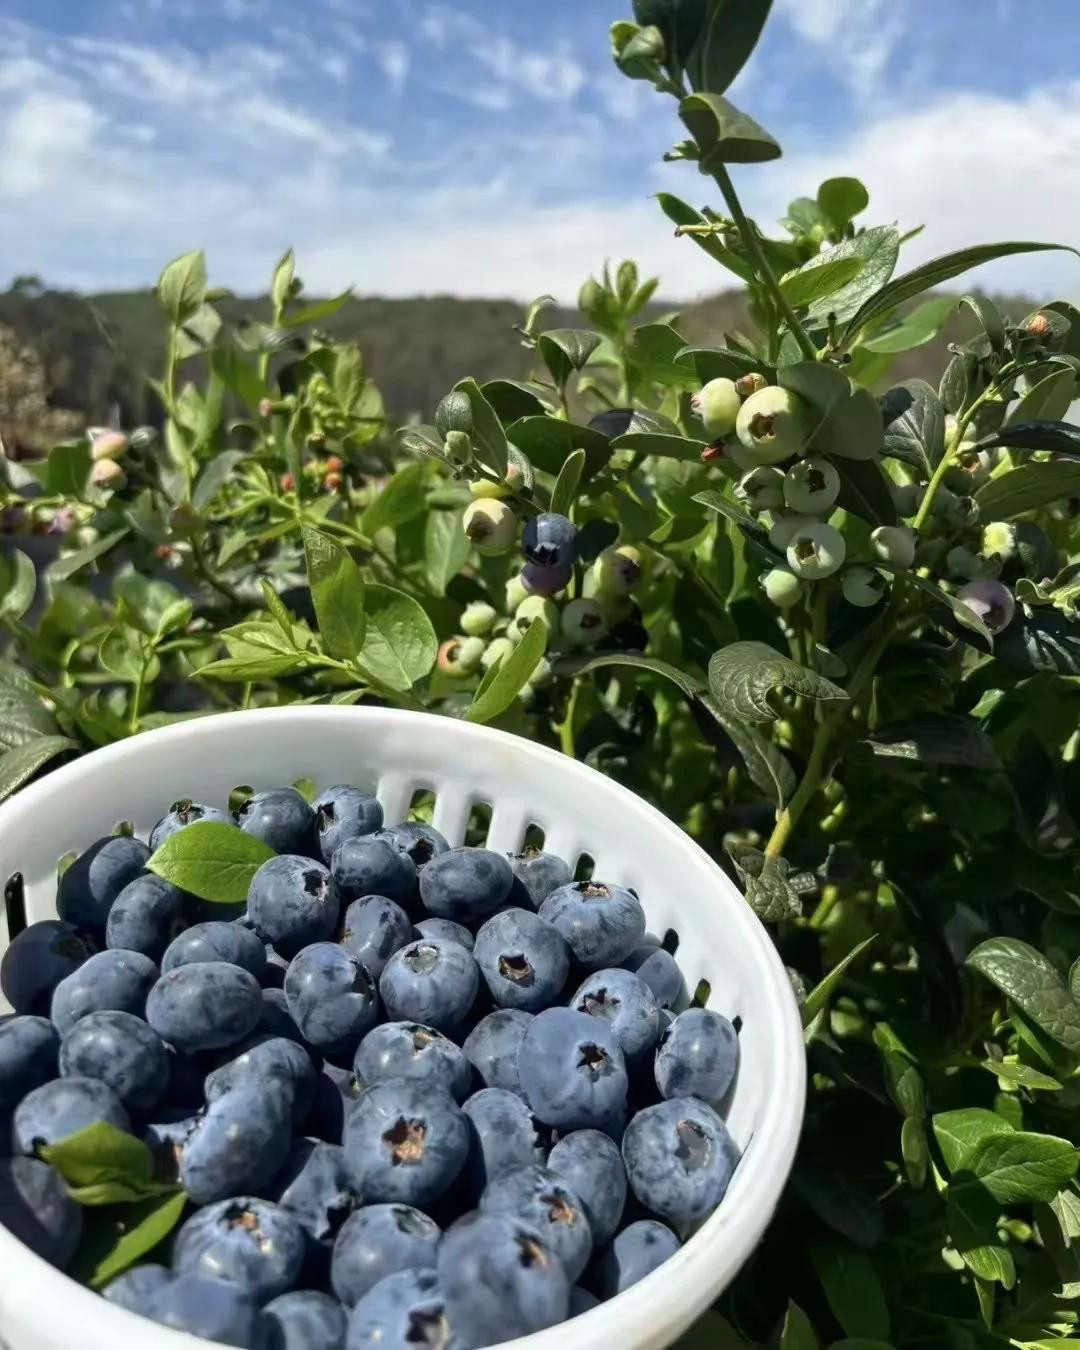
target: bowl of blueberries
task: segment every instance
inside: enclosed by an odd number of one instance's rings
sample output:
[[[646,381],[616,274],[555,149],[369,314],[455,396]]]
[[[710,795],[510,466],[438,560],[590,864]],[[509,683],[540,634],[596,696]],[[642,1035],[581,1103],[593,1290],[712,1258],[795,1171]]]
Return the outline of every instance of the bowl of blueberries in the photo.
[[[669,1346],[715,1300],[759,1242],[787,1180],[802,1123],[805,1073],[800,1020],[786,973],[765,930],[717,864],[661,813],[612,780],[549,749],[483,726],[386,708],[304,707],[230,713],[173,725],[97,751],[32,784],[0,808],[0,951],[0,1328],[17,1350],[166,1350],[208,1342],[264,1350],[467,1350],[510,1343],[522,1350]]]

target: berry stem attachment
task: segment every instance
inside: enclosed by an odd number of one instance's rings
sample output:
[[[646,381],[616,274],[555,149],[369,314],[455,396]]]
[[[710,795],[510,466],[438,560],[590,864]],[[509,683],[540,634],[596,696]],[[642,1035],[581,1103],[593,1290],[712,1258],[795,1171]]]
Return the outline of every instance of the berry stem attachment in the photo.
[[[755,228],[744,213],[733,183],[725,165],[717,163],[710,170],[719,187],[729,211],[737,226],[747,251],[752,256],[760,278],[770,292],[773,301],[806,358],[815,361],[819,359],[819,352],[781,291],[774,272],[762,248]]]

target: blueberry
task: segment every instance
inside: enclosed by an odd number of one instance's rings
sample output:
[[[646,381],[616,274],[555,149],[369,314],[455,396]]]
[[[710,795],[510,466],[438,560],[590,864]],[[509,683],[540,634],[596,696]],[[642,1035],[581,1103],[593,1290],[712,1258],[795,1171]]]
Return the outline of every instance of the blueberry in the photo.
[[[383,809],[375,797],[350,786],[342,785],[327,789],[316,797],[313,803],[316,829],[322,858],[329,865],[337,848],[347,839],[370,835],[381,828],[383,821]]]
[[[138,951],[159,964],[170,943],[183,931],[186,921],[186,898],[184,892],[150,871],[138,876],[121,890],[109,911],[106,923],[106,944],[108,948]]]
[[[415,934],[411,920],[397,903],[385,897],[372,895],[359,898],[351,903],[346,911],[340,940],[343,946],[362,962],[374,978],[378,978],[392,954],[411,940]]]
[[[734,1028],[727,1018],[709,1009],[691,1008],[678,1015],[664,1033],[655,1057],[655,1078],[662,1097],[669,1098],[694,1096],[715,1105],[723,1099],[734,1080],[739,1058],[739,1040]]]
[[[593,1239],[583,1203],[577,1193],[546,1167],[535,1163],[508,1169],[493,1179],[481,1198],[480,1207],[482,1212],[506,1213],[520,1219],[539,1234],[545,1243],[562,1262],[569,1280],[573,1282],[582,1274],[592,1253]]]
[[[473,1005],[479,984],[479,971],[471,953],[454,943],[438,939],[424,939],[406,946],[393,954],[380,977],[379,989],[389,1017],[397,1021],[416,1021],[449,1033],[459,1027]]]
[[[440,939],[456,942],[470,952],[474,950],[474,938],[472,933],[460,923],[444,918],[430,917],[421,920],[415,924],[415,931],[423,937]]]
[[[162,1039],[141,1019],[123,1011],[98,1011],[81,1018],[63,1038],[59,1053],[59,1066],[62,1077],[96,1078],[110,1087],[128,1110],[145,1111],[156,1105],[165,1095],[169,1087],[170,1075],[169,1057]]]
[[[303,856],[283,854],[262,864],[254,874],[248,892],[247,911],[260,937],[283,955],[291,958],[307,945],[328,940],[336,934],[341,911],[337,887],[328,869],[320,863]]]
[[[266,966],[266,952],[262,941],[253,931],[235,922],[210,921],[194,925],[173,940],[164,954],[161,967],[163,973],[185,965],[209,962],[223,962],[243,968],[258,978]]]
[[[466,1168],[466,1177],[471,1195],[478,1197],[492,1180],[504,1171],[527,1164],[542,1164],[546,1162],[552,1139],[551,1132],[534,1117],[523,1100],[513,1092],[498,1088],[484,1088],[467,1099],[461,1108],[469,1121],[470,1150]]]
[[[432,1083],[398,1079],[379,1082],[370,1087],[351,1110],[346,1121],[344,1145],[349,1165],[365,1199],[374,1202],[401,1202],[423,1206],[442,1195],[462,1171],[468,1153],[469,1139],[466,1119],[448,1091]]]
[[[148,1263],[130,1268],[110,1282],[102,1292],[106,1300],[128,1310],[147,1317],[151,1316],[150,1309],[173,1281],[173,1275],[170,1269],[163,1265]]]
[[[435,1270],[440,1233],[439,1227],[429,1216],[410,1206],[398,1204],[366,1205],[351,1215],[342,1227],[335,1242],[331,1267],[331,1282],[335,1294],[347,1308],[351,1308],[385,1277],[406,1270]]]
[[[291,1096],[267,1092],[264,1087],[241,1086],[212,1101],[185,1140],[179,1161],[179,1175],[185,1190],[196,1204],[205,1205],[245,1191],[263,1192],[286,1160],[291,1140]]]
[[[410,857],[419,873],[434,856],[447,852],[451,847],[448,840],[431,825],[421,822],[406,822],[380,830],[378,834]]]
[[[600,1256],[595,1265],[595,1278],[597,1289],[605,1299],[621,1293],[655,1270],[679,1250],[680,1242],[670,1228],[654,1219],[633,1222],[620,1232]]]
[[[93,949],[72,925],[58,920],[45,920],[30,925],[15,937],[4,953],[0,966],[0,989],[16,1013],[48,1016],[54,989],[85,962]]]
[[[82,1232],[82,1208],[70,1197],[65,1183],[58,1172],[43,1162],[31,1157],[0,1158],[0,1224],[45,1261],[62,1269],[69,1263],[80,1243]]]
[[[450,1324],[466,1346],[488,1346],[493,1338],[510,1341],[564,1321],[569,1304],[569,1285],[563,1264],[532,1228],[508,1213],[483,1212],[465,1216],[448,1231],[439,1249],[438,1282],[444,1296],[446,1312]]]
[[[527,849],[520,853],[508,856],[515,879],[514,888],[510,898],[515,904],[524,905],[527,901],[528,907],[538,911],[544,899],[553,891],[571,883],[573,879],[572,869],[561,857],[535,849]]]
[[[257,1031],[266,1035],[288,1039],[300,1045],[306,1045],[305,1040],[290,1011],[284,989],[275,987],[271,988],[262,989],[262,1011]]]
[[[238,966],[222,962],[205,962],[179,967],[162,976],[152,988],[146,1002],[146,1019],[158,1034],[182,1053],[219,1049],[238,1043],[253,1031],[262,1016],[262,990],[252,975]]]
[[[202,1114],[183,1114],[184,1108],[164,1108],[161,1114],[163,1119],[146,1124],[140,1135],[154,1156],[154,1173],[155,1179],[172,1184],[180,1185],[180,1161],[186,1142],[198,1128],[203,1118]]]
[[[333,856],[331,866],[333,876],[343,899],[348,901],[368,895],[381,895],[407,907],[416,894],[416,867],[411,858],[386,837],[364,836],[347,840],[338,847]]]
[[[392,1022],[375,1027],[367,1034],[357,1050],[354,1062],[355,1073],[365,1084],[370,1084],[390,1078],[401,1078],[436,1084],[447,1089],[459,1103],[469,1095],[472,1081],[472,1067],[461,1048],[434,1028],[411,1022]]]
[[[514,908],[503,911],[487,921],[477,932],[474,949],[474,958],[496,1005],[538,1012],[559,1000],[569,970],[570,954],[566,943],[558,931],[533,911]]]
[[[639,945],[645,930],[645,917],[639,901],[629,890],[600,882],[584,881],[569,884],[554,891],[543,902],[539,912],[541,917],[554,925],[566,940],[577,960],[591,970],[619,964]]]
[[[97,1079],[72,1077],[53,1080],[31,1091],[16,1108],[12,1122],[12,1140],[14,1153],[35,1156],[38,1146],[55,1144],[97,1123],[104,1122],[126,1132],[130,1127],[127,1114],[119,1099],[111,1088]]]
[[[579,1130],[566,1135],[556,1143],[547,1160],[548,1169],[563,1180],[580,1198],[590,1225],[594,1241],[598,1246],[610,1241],[621,1221],[627,1194],[627,1178],[619,1147],[605,1134],[596,1130]]]
[[[312,1108],[305,1132],[331,1143],[340,1144],[343,1138],[344,1124],[348,1111],[364,1092],[365,1086],[351,1069],[343,1069],[327,1063],[317,1077]]]
[[[596,1296],[578,1284],[571,1289],[570,1294],[568,1313],[568,1320],[584,1313],[599,1305],[600,1301]]]
[[[267,1091],[288,1096],[294,1124],[300,1124],[306,1118],[313,1102],[317,1070],[308,1052],[293,1039],[258,1033],[229,1052],[229,1058],[205,1078],[205,1097],[209,1104],[237,1088]]]
[[[10,1116],[21,1099],[34,1089],[57,1077],[59,1038],[54,1025],[47,1018],[26,1015],[12,1017],[0,1023],[0,1122]]]
[[[375,985],[363,964],[336,943],[317,943],[306,948],[293,958],[285,977],[285,991],[289,1009],[306,1040],[327,1056],[343,1060],[351,1058],[360,1041],[378,1018],[378,998]]]
[[[553,513],[542,513],[532,518],[526,525],[522,538],[522,549],[527,562],[538,568],[564,568],[576,562],[578,549],[578,530],[566,516]]]
[[[182,799],[173,803],[168,812],[157,821],[150,833],[149,844],[151,851],[156,851],[168,839],[189,825],[201,822],[219,823],[233,825],[233,819],[227,811],[197,803],[189,799]]]
[[[568,1008],[551,1008],[537,1015],[526,1029],[519,1050],[519,1068],[525,1097],[534,1114],[548,1125],[566,1131],[587,1128],[602,1128],[625,1107],[628,1084],[624,1058],[612,1031],[600,1020]]]
[[[59,917],[96,938],[103,938],[110,908],[121,891],[143,871],[150,856],[150,851],[142,841],[128,836],[111,836],[98,840],[67,868],[60,879],[57,890],[57,912]]]
[[[259,1314],[252,1350],[344,1350],[347,1325],[347,1315],[338,1302],[327,1294],[312,1290],[300,1290],[283,1295],[271,1301]]]
[[[57,986],[52,998],[51,1017],[61,1036],[65,1036],[80,1018],[97,1011],[124,1011],[139,1017],[144,1015],[149,995],[159,976],[158,967],[147,957],[137,952],[116,949],[100,952],[92,956]]]
[[[739,1157],[722,1119],[709,1105],[692,1097],[672,1098],[638,1113],[627,1126],[622,1145],[629,1183],[637,1199],[649,1210],[679,1227],[707,1217],[723,1198]]]
[[[264,944],[265,962],[260,978],[260,982],[265,989],[282,990],[285,974],[290,960],[278,953],[272,945],[268,943]]]
[[[659,1008],[668,1008],[678,1003],[685,993],[685,985],[682,973],[674,957],[660,946],[647,944],[636,948],[623,962],[625,968],[637,974],[650,988]]]
[[[628,1063],[639,1062],[653,1050],[659,1033],[657,1004],[649,986],[634,973],[621,969],[611,968],[595,972],[582,983],[570,1001],[571,1006],[581,1012],[604,1021],[610,1028]]]
[[[341,1228],[360,1205],[361,1199],[341,1146],[315,1140],[303,1139],[294,1143],[282,1170],[274,1180],[270,1196],[285,1210],[293,1215],[315,1243],[332,1244]]]
[[[545,566],[527,561],[520,571],[520,582],[525,591],[532,595],[553,596],[567,587],[573,574],[572,564],[553,566]]]
[[[315,828],[315,816],[311,807],[296,789],[284,787],[257,792],[234,813],[235,822],[247,833],[261,840],[279,854],[317,856],[318,851]]]
[[[518,1055],[522,1039],[534,1015],[514,1009],[502,1009],[489,1014],[478,1022],[463,1043],[464,1052],[485,1085],[490,1088],[501,1088],[521,1094],[522,1085],[518,1067]]]
[[[424,905],[431,914],[470,925],[479,922],[492,915],[505,903],[513,882],[513,873],[505,856],[486,849],[461,847],[452,849],[433,857],[420,874],[420,894]]]
[[[410,1270],[398,1271],[380,1281],[354,1308],[348,1324],[347,1350],[413,1350],[414,1346],[429,1347],[433,1350],[464,1350],[465,1343],[459,1341],[448,1322],[438,1278],[433,1270]]]
[[[173,1266],[178,1275],[192,1273],[232,1281],[261,1304],[292,1289],[299,1275],[305,1252],[304,1232],[296,1219],[277,1205],[251,1196],[241,1196],[220,1201],[196,1212],[181,1225],[174,1243]]]

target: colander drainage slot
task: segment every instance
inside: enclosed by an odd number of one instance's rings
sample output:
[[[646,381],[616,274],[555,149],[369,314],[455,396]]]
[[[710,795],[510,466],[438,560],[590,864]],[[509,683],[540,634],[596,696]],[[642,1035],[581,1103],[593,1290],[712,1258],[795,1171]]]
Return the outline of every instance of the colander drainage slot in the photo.
[[[476,847],[484,847],[489,835],[492,817],[492,806],[490,802],[477,801],[472,806],[467,822],[464,842],[467,846]]]
[[[16,872],[9,877],[4,888],[4,899],[8,941],[14,940],[27,926],[24,880],[21,873]]]
[[[578,882],[588,881],[592,879],[595,869],[595,861],[592,855],[583,851],[578,857],[574,872],[574,880]]]

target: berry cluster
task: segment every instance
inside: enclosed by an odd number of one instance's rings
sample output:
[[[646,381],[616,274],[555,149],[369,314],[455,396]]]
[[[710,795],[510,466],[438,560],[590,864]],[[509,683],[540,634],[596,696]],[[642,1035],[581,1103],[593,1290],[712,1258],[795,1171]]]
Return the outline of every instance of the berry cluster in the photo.
[[[0,1220],[45,1259],[66,1268],[79,1248],[82,1210],[40,1151],[100,1122],[144,1140],[190,1201],[167,1260],[135,1265],[105,1288],[105,1298],[160,1323],[235,1346],[404,1350],[417,1344],[461,1348],[489,1346],[554,1325],[616,1295],[661,1265],[722,1200],[738,1157],[721,1115],[734,1082],[740,1047],[734,1026],[717,1012],[690,1006],[677,962],[647,931],[636,893],[601,881],[576,881],[563,859],[534,849],[513,856],[449,843],[423,822],[386,826],[376,798],[341,785],[308,802],[292,787],[257,792],[234,814],[183,799],[154,826],[148,845],[125,835],[98,840],[71,864],[58,882],[57,919],[31,924],[3,956],[0,982],[16,1013],[0,1022],[0,1114],[10,1131],[10,1155],[0,1160]],[[146,868],[152,852],[181,832],[207,823],[252,834],[275,851],[253,874],[245,906],[226,916]],[[541,527],[526,536],[531,566],[559,566],[565,540]]]

